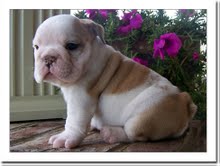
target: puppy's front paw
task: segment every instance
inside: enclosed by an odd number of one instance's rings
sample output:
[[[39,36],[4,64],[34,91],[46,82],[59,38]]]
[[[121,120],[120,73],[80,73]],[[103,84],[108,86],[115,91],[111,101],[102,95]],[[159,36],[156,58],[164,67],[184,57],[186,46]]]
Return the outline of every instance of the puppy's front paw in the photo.
[[[73,134],[70,133],[66,131],[63,131],[62,133],[55,135],[51,137],[50,138],[48,142],[48,143],[53,145],[53,148],[62,148],[64,147],[70,149],[75,147],[82,141],[79,139],[74,138]]]

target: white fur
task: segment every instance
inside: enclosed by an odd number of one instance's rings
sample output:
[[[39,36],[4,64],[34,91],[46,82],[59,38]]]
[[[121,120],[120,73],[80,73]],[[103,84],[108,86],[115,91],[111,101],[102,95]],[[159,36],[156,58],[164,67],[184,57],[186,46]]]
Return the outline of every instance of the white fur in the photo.
[[[44,64],[42,64],[42,56],[45,54],[49,54],[47,51],[56,50],[55,53],[51,52],[50,54],[57,54],[64,62],[71,58],[78,68],[76,71],[81,72],[83,65],[85,71],[84,78],[73,80],[77,82],[71,83],[71,78],[79,78],[76,72],[68,77],[60,79],[67,80],[68,84],[63,84],[61,80],[51,81],[51,83],[61,87],[67,106],[67,117],[65,127],[65,131],[50,138],[49,143],[54,145],[52,147],[62,147],[71,148],[77,146],[82,141],[86,134],[90,121],[93,128],[101,129],[105,126],[118,126],[113,133],[120,133],[128,120],[136,116],[140,112],[144,111],[158,103],[165,97],[170,94],[178,93],[178,89],[167,80],[155,72],[150,69],[149,77],[145,83],[140,86],[125,92],[117,94],[106,94],[105,92],[101,93],[99,97],[92,97],[87,91],[88,83],[101,73],[109,57],[113,52],[115,53],[114,49],[102,43],[99,37],[96,37],[93,42],[89,45],[86,42],[84,52],[77,51],[72,53],[69,55],[63,46],[65,44],[62,42],[69,38],[69,34],[76,40],[86,37],[85,34],[80,34],[75,30],[71,28],[74,21],[79,23],[76,18],[67,16],[58,16],[44,22],[44,25],[39,28],[36,34],[33,44],[38,44],[40,48],[39,50],[35,50],[35,78],[37,82],[41,82],[44,78],[44,73],[46,73]],[[109,135],[109,131],[115,128],[111,128],[105,127],[102,133],[106,136]],[[123,136],[117,138],[120,140],[127,139],[125,131]],[[52,34],[56,31],[56,35]],[[81,66],[77,66],[77,65],[81,64]]]
[[[64,98],[67,104],[67,117],[65,127],[65,131],[60,134],[54,136],[56,137],[51,137],[49,141],[50,144],[54,144],[54,147],[62,147],[64,144],[66,148],[71,148],[65,143],[69,140],[71,140],[69,144],[71,145],[70,146],[79,144],[83,139],[86,135],[89,124],[93,115],[95,111],[96,106],[95,102],[91,97],[87,95],[82,87],[78,86],[71,86],[69,87],[64,87],[63,86],[62,91],[64,95]]]
[[[87,126],[88,126],[91,119],[95,111],[95,106],[96,108],[95,101],[88,95],[87,95],[83,88],[82,88],[79,86],[71,86],[73,87],[63,88],[62,87],[62,91],[64,95],[65,100],[67,104],[67,111],[68,109],[66,122],[65,129],[68,130],[72,131],[76,130],[76,132],[79,132],[85,135],[86,133]]]
[[[124,126],[128,119],[134,116],[138,113],[143,111],[147,111],[147,108],[150,108],[157,104],[165,97],[171,94],[174,94],[179,92],[178,88],[174,86],[166,79],[162,77],[159,77],[159,79],[146,82],[145,84],[141,86],[131,90],[130,91],[119,94],[105,94],[101,95],[99,100],[98,109],[101,112],[96,115],[95,115],[92,121],[91,126],[94,128],[100,129],[104,126],[108,125],[113,126]],[[151,74],[153,78],[155,76],[158,75],[158,74],[151,70]],[[165,85],[168,89],[166,90],[162,89]],[[155,80],[156,82],[158,84],[155,84]]]

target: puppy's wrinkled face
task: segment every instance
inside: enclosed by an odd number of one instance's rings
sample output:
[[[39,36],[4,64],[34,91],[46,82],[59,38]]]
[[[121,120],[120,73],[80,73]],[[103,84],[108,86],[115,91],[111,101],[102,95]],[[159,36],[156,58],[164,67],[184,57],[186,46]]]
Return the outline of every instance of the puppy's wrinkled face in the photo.
[[[50,18],[43,22],[39,27],[36,32],[33,42],[35,62],[35,67],[34,74],[35,80],[39,83],[43,81],[52,83],[58,86],[66,85],[71,84],[77,81],[83,74],[86,70],[86,65],[90,59],[91,53],[91,45],[93,36],[89,32],[89,26],[79,19],[73,16],[69,15],[59,15]]]

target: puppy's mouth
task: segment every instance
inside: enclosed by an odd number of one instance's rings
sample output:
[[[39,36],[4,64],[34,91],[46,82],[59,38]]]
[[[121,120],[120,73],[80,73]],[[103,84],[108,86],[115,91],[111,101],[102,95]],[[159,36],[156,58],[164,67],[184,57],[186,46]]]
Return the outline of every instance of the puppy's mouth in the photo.
[[[57,70],[57,68],[55,64],[54,64],[50,66],[45,65],[47,66],[44,66],[45,69],[43,73],[42,71],[43,81],[51,83],[55,83],[59,82],[63,84],[69,83],[69,81],[67,80],[65,75],[60,76],[62,75],[61,74],[59,70]]]
[[[40,83],[41,82],[55,83],[55,84],[59,83],[60,84],[67,84],[72,83],[72,79],[74,75],[72,69],[72,63],[66,62],[60,58],[60,59],[57,58],[56,60],[52,61],[41,61],[40,63],[36,64],[35,76],[35,80]]]
[[[45,67],[46,69],[45,68],[44,73],[42,73],[43,77],[43,80],[46,81],[52,81],[56,79],[58,79],[59,81],[59,79],[56,75],[53,70],[53,66],[52,65],[48,66],[50,65],[45,65],[44,69]]]
[[[52,80],[50,79],[55,77],[56,76],[49,71],[44,75],[43,80],[47,81],[48,80]]]

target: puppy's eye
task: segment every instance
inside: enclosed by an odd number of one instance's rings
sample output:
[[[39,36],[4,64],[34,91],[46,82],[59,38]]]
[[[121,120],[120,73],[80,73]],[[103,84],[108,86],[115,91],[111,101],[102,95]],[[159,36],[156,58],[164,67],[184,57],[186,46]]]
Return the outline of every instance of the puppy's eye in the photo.
[[[34,47],[37,51],[39,48],[39,46],[38,45],[34,45]]]
[[[79,46],[79,44],[71,43],[67,43],[65,47],[66,49],[71,51],[77,49]]]

